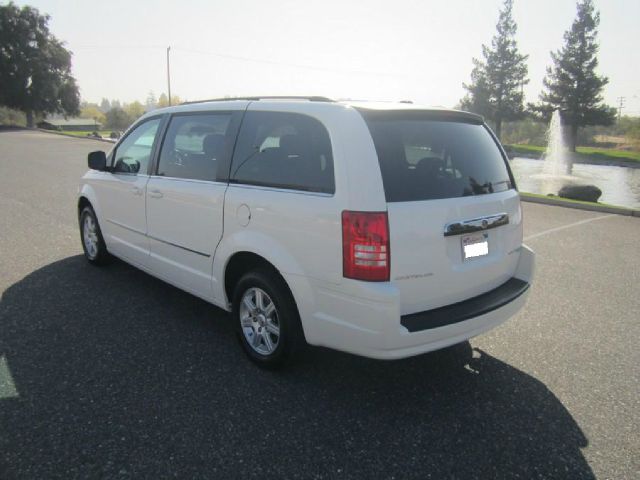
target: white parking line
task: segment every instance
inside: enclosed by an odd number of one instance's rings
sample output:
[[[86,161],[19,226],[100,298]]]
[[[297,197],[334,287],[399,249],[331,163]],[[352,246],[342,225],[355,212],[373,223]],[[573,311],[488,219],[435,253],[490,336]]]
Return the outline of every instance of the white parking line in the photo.
[[[577,226],[595,221],[604,219],[616,216],[615,214],[608,214],[583,220],[553,228],[534,234],[528,236],[523,239],[526,241],[552,233]]]
[[[6,360],[5,356],[0,356],[0,399],[7,398],[17,397],[19,396],[17,391]]]

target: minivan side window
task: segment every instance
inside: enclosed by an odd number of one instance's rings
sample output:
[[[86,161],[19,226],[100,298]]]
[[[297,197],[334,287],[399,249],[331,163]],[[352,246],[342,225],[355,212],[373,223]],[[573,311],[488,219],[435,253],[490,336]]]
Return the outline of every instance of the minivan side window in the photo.
[[[215,181],[219,173],[218,168],[222,162],[225,151],[225,140],[231,120],[231,113],[207,113],[203,114],[176,115],[172,117],[163,142],[158,164],[157,175],[176,178]]]
[[[144,122],[136,127],[117,147],[113,159],[113,169],[114,173],[147,174],[155,138],[161,122],[161,118],[156,118]]]
[[[279,112],[248,112],[243,119],[231,167],[230,182],[237,183],[316,192],[335,193],[333,159],[330,138],[326,129],[318,120],[303,114]]]

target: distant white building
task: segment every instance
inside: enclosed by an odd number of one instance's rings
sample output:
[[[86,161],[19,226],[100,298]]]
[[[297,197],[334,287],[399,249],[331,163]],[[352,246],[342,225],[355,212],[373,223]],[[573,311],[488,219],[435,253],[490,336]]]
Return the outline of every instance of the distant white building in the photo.
[[[100,130],[101,124],[93,119],[81,118],[52,118],[41,121],[38,126],[42,128],[54,130],[73,131],[89,131]]]

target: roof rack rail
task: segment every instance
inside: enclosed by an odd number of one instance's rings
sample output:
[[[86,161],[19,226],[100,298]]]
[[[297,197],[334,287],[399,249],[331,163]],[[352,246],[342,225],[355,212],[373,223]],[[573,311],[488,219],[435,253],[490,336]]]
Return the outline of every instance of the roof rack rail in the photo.
[[[327,97],[319,96],[248,96],[246,97],[235,97],[217,98],[182,102],[181,105],[185,105],[202,103],[224,101],[243,100],[248,101],[271,100],[305,100],[319,102],[333,102],[335,101]]]

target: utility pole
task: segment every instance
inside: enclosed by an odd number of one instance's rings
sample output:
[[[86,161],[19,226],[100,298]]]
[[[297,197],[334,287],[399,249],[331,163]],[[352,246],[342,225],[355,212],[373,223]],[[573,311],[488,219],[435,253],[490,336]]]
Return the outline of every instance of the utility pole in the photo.
[[[616,98],[619,101],[618,108],[618,122],[620,121],[621,117],[622,109],[624,108],[625,104],[626,97],[622,96]]]
[[[167,74],[168,94],[168,101],[170,107],[172,103],[171,100],[171,91],[170,70],[170,60],[169,56],[170,52],[170,46],[168,46],[166,51],[167,55],[166,64],[167,62]]]

